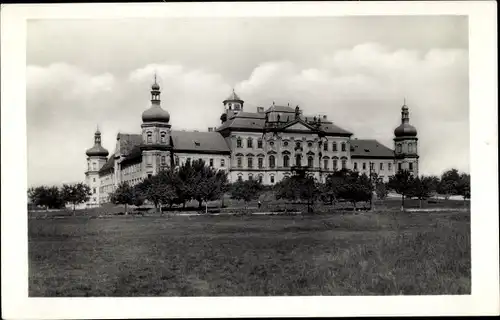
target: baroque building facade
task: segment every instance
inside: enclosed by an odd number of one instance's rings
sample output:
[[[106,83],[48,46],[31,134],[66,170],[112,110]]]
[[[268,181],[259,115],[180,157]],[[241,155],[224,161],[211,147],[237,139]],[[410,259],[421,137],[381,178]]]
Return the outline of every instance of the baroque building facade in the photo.
[[[234,92],[223,102],[224,111],[220,117],[221,126],[209,129],[205,132],[171,130],[170,115],[161,105],[160,87],[155,80],[151,88],[151,106],[142,113],[141,133],[135,134],[118,133],[114,152],[111,156],[101,143],[101,133],[97,130],[94,137],[94,146],[86,151],[88,167],[85,172],[86,182],[90,187],[92,194],[87,206],[96,206],[109,201],[109,196],[122,181],[134,185],[165,168],[179,166],[187,162],[200,159],[213,168],[227,171],[229,181],[256,179],[267,185],[275,184],[292,173],[295,168],[307,168],[307,172],[319,181],[324,181],[327,175],[343,168],[357,171],[368,175],[375,174],[385,182],[397,171],[405,169],[418,176],[417,130],[409,122],[409,108],[404,104],[401,113],[401,123],[394,131],[394,150],[373,139],[352,139],[353,134],[333,123],[326,115],[318,116],[305,115],[299,107],[281,106],[273,104],[267,108],[259,107],[253,112],[245,111],[243,100]]]

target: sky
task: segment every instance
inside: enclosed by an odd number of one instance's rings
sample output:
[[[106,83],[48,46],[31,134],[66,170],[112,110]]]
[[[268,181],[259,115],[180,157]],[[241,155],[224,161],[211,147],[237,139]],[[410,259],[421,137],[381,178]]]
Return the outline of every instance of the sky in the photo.
[[[401,107],[405,98],[410,111],[410,123],[418,129],[421,174],[440,174],[451,167],[469,173],[469,114],[468,27],[467,18],[462,16],[366,16],[362,17],[326,17],[188,18],[88,20],[32,20],[28,22],[27,43],[27,113],[28,185],[57,184],[84,181],[86,162],[85,150],[92,147],[96,126],[100,129],[104,146],[113,154],[118,133],[140,133],[141,113],[150,106],[150,88],[156,71],[162,90],[162,107],[171,113],[172,130],[203,130],[220,125],[219,117],[223,110],[222,102],[234,89],[245,102],[245,111],[254,112],[257,106],[269,107],[272,103],[299,105],[305,114],[325,114],[337,125],[354,133],[353,138],[375,139],[392,148],[393,131],[401,122]]]

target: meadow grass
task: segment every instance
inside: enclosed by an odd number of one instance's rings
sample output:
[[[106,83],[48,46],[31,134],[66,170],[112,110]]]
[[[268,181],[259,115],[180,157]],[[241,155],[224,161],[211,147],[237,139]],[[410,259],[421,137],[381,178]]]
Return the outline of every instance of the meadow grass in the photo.
[[[198,216],[192,217],[170,216],[118,216],[109,218],[69,217],[58,219],[29,219],[29,294],[34,297],[47,296],[237,296],[292,295],[387,295],[470,294],[470,213],[458,212],[425,213],[373,212],[302,216]]]

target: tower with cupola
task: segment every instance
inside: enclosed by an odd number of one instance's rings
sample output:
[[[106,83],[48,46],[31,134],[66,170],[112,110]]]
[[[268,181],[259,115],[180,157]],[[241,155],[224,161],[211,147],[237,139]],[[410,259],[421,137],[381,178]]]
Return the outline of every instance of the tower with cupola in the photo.
[[[407,170],[416,177],[418,174],[418,162],[419,158],[418,151],[418,141],[416,128],[410,124],[409,109],[405,102],[401,109],[401,123],[394,131],[394,145],[396,172],[400,170]]]
[[[222,123],[223,123],[234,115],[238,114],[239,112],[243,112],[243,109],[244,101],[235,93],[234,88],[231,94],[228,98],[223,101],[224,109],[224,113],[222,114],[220,119]]]
[[[101,140],[101,133],[98,128],[97,129],[94,135],[94,146],[86,151],[87,159],[87,169],[85,173],[86,179],[86,183],[90,188],[91,195],[89,200],[87,203],[88,206],[99,206],[99,186],[100,188],[99,170],[103,167],[107,160],[109,153],[102,145]]]
[[[157,174],[161,170],[166,168],[172,165],[172,149],[171,126],[169,123],[170,117],[169,113],[161,107],[160,88],[155,76],[154,82],[151,88],[151,106],[142,113],[142,143],[141,145],[143,173],[144,177]]]

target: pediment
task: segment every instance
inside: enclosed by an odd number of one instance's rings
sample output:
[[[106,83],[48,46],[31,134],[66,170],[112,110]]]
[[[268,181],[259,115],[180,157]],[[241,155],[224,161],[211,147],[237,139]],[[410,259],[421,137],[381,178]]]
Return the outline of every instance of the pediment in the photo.
[[[292,123],[288,125],[283,128],[284,131],[312,131],[310,127],[306,124],[299,120],[297,120]]]

